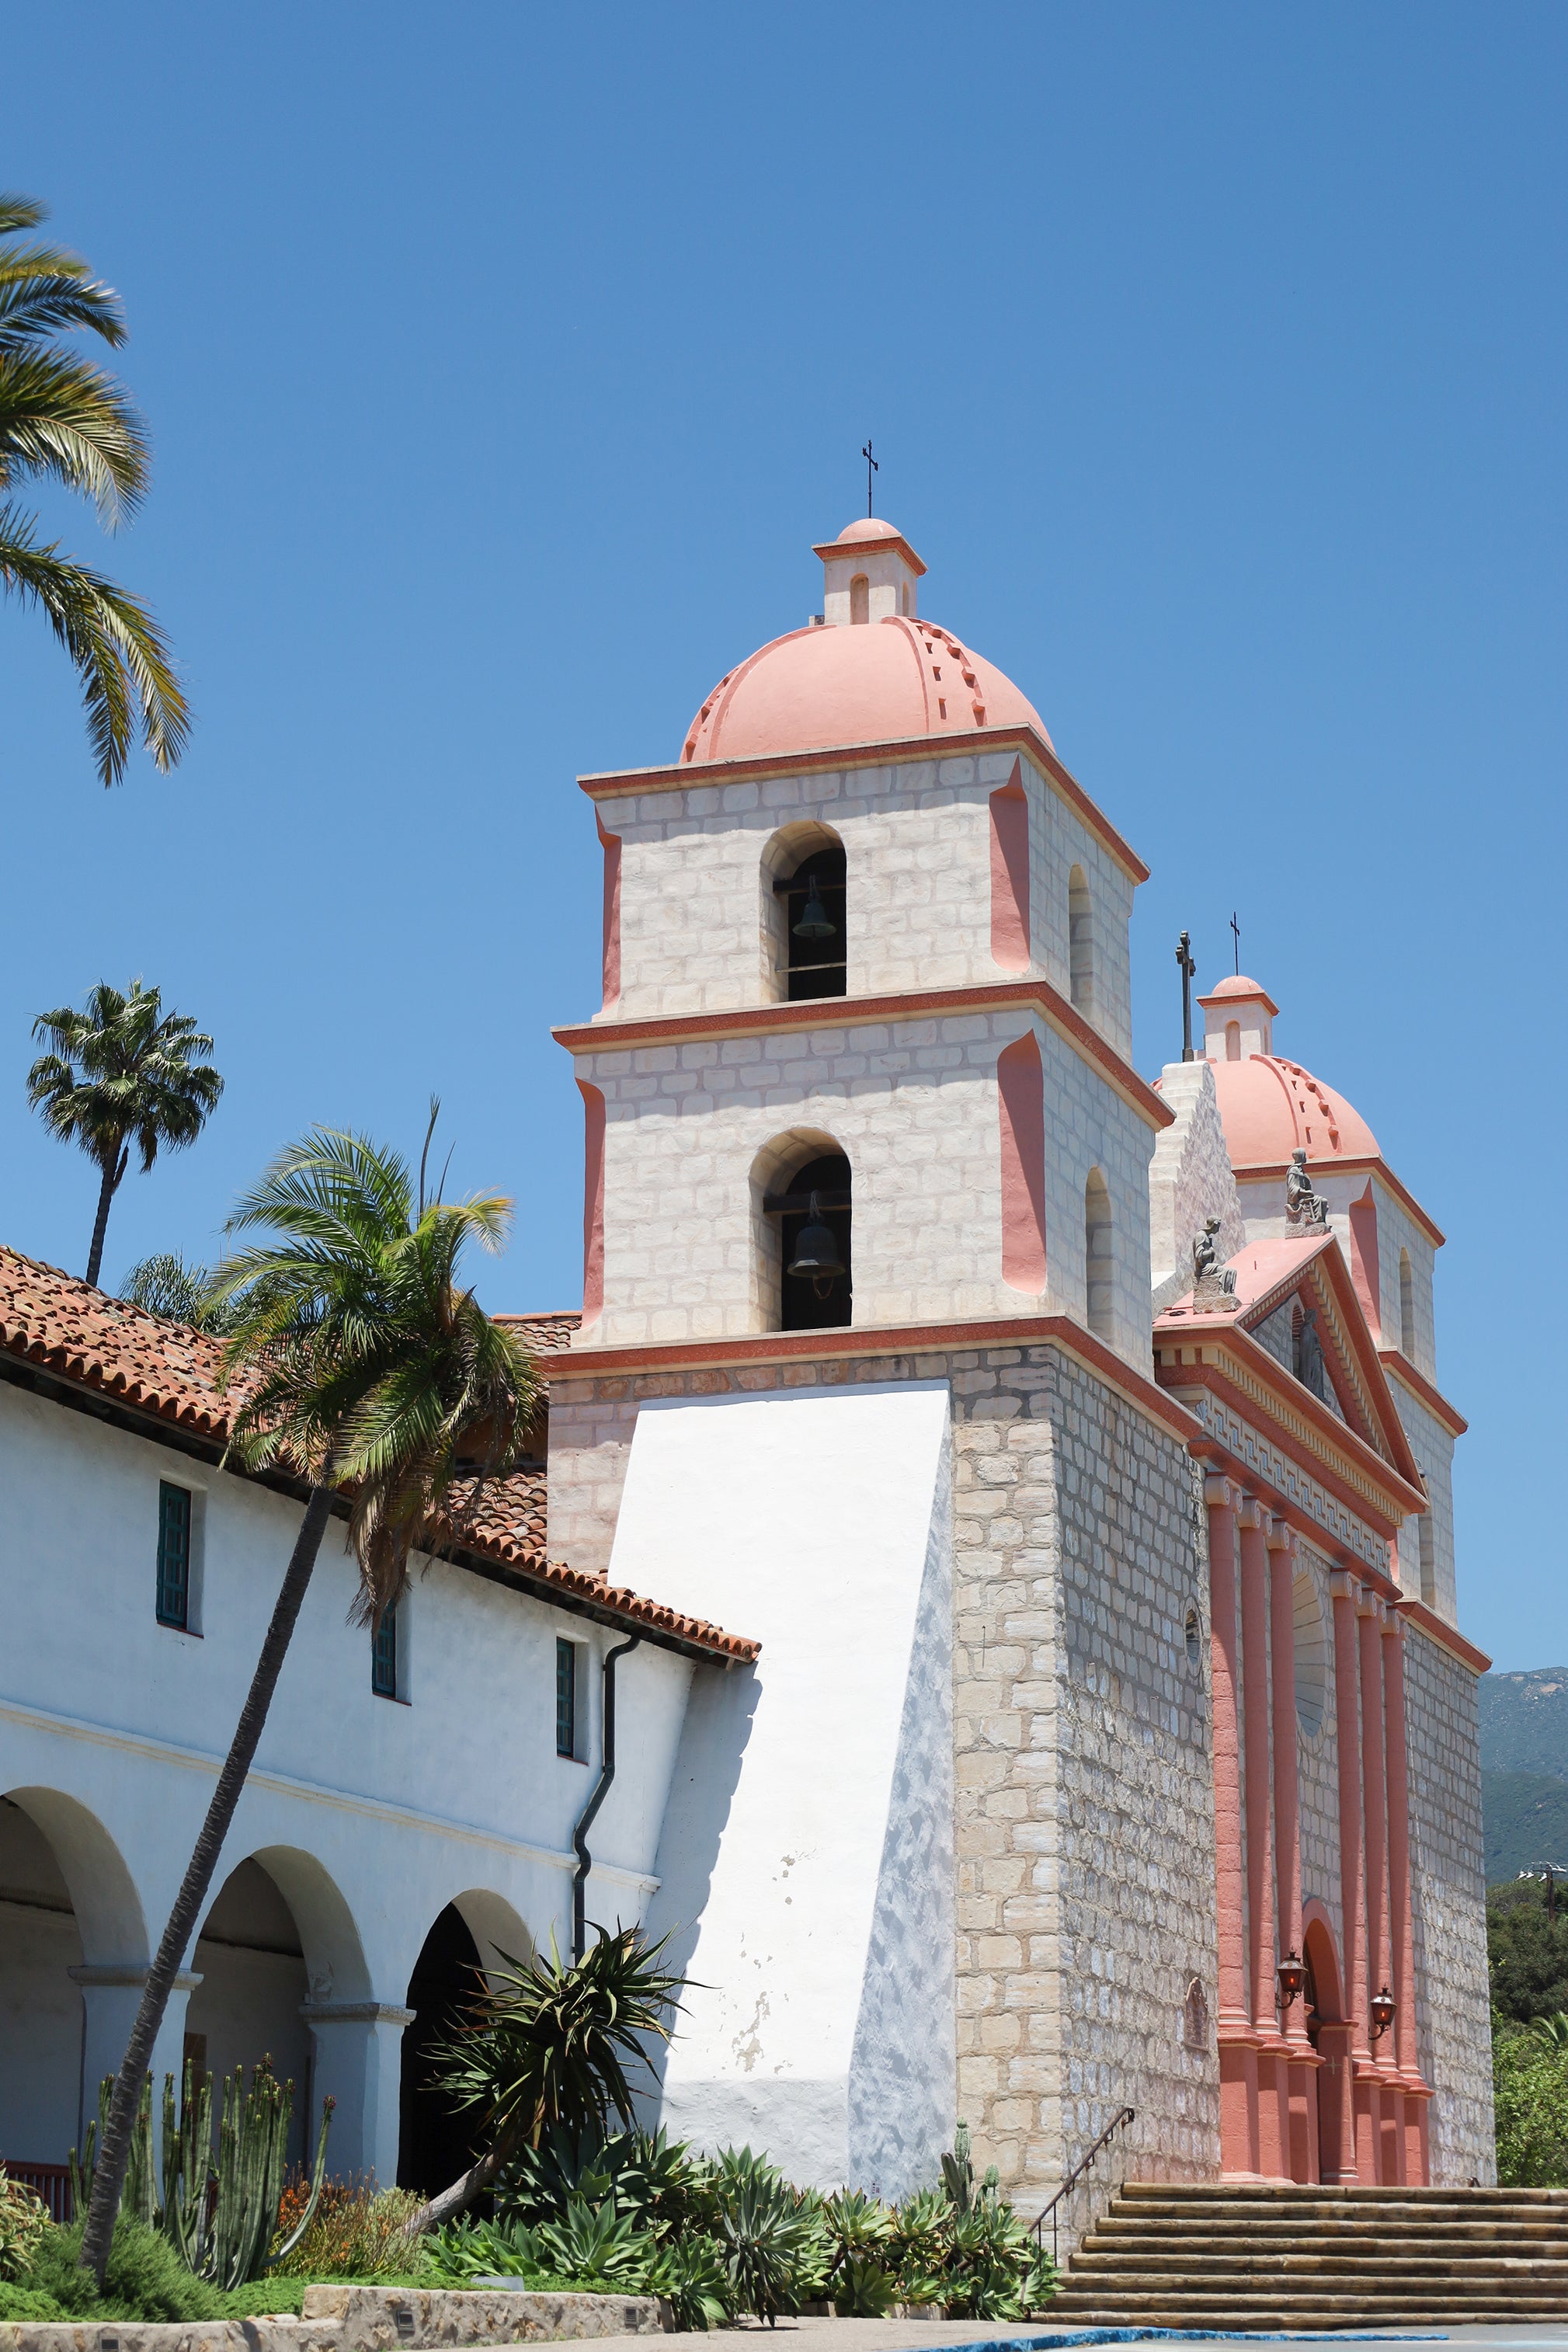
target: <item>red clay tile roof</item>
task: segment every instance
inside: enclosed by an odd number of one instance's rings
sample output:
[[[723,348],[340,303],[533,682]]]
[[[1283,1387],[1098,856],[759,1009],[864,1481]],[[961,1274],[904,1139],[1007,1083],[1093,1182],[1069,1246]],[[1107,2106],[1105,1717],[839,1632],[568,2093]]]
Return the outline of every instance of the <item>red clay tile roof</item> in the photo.
[[[0,1246],[0,1354],[120,1402],[134,1412],[167,1422],[222,1445],[228,1434],[228,1405],[216,1386],[221,1347],[214,1339],[180,1324],[158,1318],[57,1269]],[[454,1536],[457,1546],[518,1573],[542,1589],[592,1604],[595,1612],[727,1660],[750,1662],[760,1645],[545,1559],[547,1472],[535,1466],[485,1484],[474,1512]],[[528,1328],[529,1344],[543,1352],[566,1347],[580,1318],[575,1313],[507,1318]]]
[[[552,1354],[570,1348],[581,1326],[580,1310],[555,1310],[521,1314],[498,1313],[493,1319],[517,1331],[535,1354]]]

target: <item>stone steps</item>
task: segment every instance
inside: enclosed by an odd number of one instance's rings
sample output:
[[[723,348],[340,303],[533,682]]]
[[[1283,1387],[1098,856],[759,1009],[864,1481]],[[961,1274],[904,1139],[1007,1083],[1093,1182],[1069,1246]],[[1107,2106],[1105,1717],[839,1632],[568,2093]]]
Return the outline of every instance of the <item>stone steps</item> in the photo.
[[[1568,2190],[1471,2190],[1270,2186],[1216,2188],[1129,2183],[1071,2257],[1051,2318],[1084,2324],[1237,2329],[1342,2329],[1370,2326],[1544,2324],[1568,2317]]]

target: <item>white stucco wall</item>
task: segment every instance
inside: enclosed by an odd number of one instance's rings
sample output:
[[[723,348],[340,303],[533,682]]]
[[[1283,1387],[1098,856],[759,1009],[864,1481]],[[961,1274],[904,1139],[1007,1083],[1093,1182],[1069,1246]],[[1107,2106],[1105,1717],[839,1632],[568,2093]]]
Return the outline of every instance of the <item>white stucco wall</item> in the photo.
[[[482,1949],[570,1937],[572,1825],[591,1787],[599,1753],[599,1657],[616,1634],[444,1562],[415,1579],[405,1615],[409,1705],[371,1694],[368,1635],[346,1622],[355,1579],[337,1523],[329,1529],[253,1773],[214,1885],[254,1854],[283,1892],[298,1925],[310,2000],[315,2095],[336,2094],[333,2166],[396,2177],[399,2049],[409,1978],[424,1937],[444,1906],[456,1902]],[[86,2030],[63,2091],[54,2068],[43,2091],[0,2065],[0,2149],[59,2161],[78,2126],[78,2073],[89,2086],[119,2061],[146,1967],[185,1864],[256,1660],[299,1516],[297,1505],[149,1439],[0,1384],[0,1784],[47,1833],[73,1901],[88,1984],[83,1994],[54,1989]],[[646,1644],[619,1667],[620,1774],[594,1828],[590,1917],[632,1919],[645,1903],[692,1666]],[[202,1637],[160,1628],[153,1616],[159,1478],[204,1496]],[[555,1756],[556,1634],[588,1643],[588,1765]],[[170,2010],[154,2071],[178,2068],[190,1978]]]
[[[693,1980],[664,2075],[661,2114],[673,2132],[711,2147],[750,2141],[799,2180],[829,2189],[849,2180],[892,2197],[935,2177],[955,2121],[949,1391],[946,1381],[644,1402],[633,1440],[610,1573],[654,1585],[679,1608],[744,1620],[764,1644],[759,1666],[695,1694],[676,1768],[650,1923],[674,1931],[674,1949]]]

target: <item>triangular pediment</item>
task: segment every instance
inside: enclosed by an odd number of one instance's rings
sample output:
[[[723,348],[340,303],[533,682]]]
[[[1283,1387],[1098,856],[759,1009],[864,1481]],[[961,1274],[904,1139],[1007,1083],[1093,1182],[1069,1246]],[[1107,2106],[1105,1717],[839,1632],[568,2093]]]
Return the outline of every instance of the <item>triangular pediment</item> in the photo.
[[[1421,1482],[1376,1345],[1337,1240],[1331,1234],[1313,1242],[1273,1238],[1249,1244],[1229,1261],[1241,1307],[1238,1324],[1400,1475],[1416,1486]]]

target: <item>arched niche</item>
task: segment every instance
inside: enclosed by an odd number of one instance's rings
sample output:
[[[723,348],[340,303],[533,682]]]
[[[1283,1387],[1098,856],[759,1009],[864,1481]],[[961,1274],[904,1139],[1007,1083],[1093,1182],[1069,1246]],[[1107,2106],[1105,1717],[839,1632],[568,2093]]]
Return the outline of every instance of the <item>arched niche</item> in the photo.
[[[847,869],[843,842],[831,827],[815,821],[800,821],[779,829],[765,845],[760,862],[760,927],[763,994],[768,1002],[813,1001],[847,992]],[[800,927],[809,919],[814,930],[824,921],[832,928],[826,935],[806,937]]]
[[[1114,1276],[1112,1214],[1108,1187],[1103,1172],[1097,1167],[1089,1172],[1084,1192],[1084,1231],[1086,1314],[1089,1331],[1103,1340],[1112,1341],[1114,1331]]]
[[[845,1328],[852,1321],[852,1168],[841,1144],[827,1131],[801,1126],[775,1138],[758,1153],[751,1171],[752,1227],[752,1327],[759,1331]],[[809,1216],[811,1192],[817,1193],[821,1217],[833,1236],[843,1272],[829,1281],[815,1281],[789,1272]]]
[[[1069,958],[1071,1002],[1087,1018],[1093,1018],[1096,1009],[1096,947],[1091,896],[1083,867],[1074,864],[1069,877]]]

